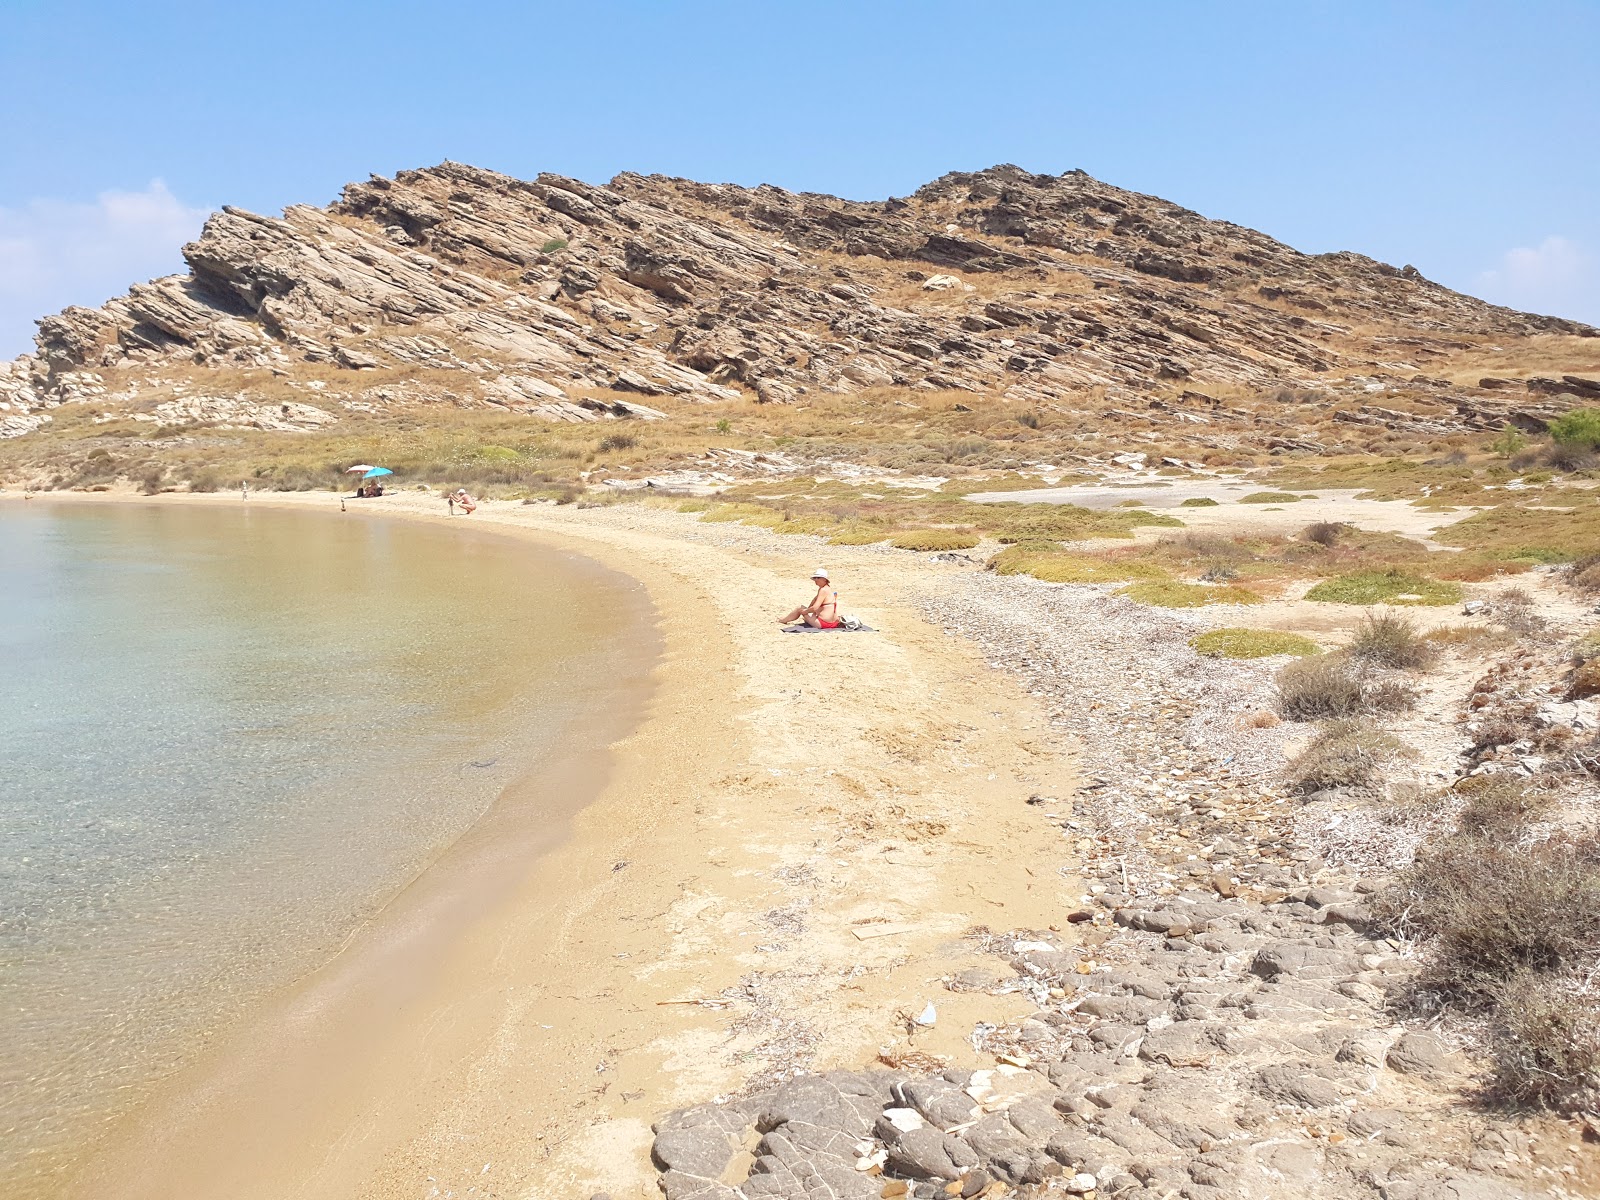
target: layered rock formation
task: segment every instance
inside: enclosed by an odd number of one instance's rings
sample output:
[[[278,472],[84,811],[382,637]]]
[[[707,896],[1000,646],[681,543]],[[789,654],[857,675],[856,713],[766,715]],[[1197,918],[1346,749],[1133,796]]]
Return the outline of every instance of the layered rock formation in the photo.
[[[1501,309],[1356,254],[1304,255],[1262,234],[1098,182],[1081,172],[1041,177],[1011,166],[945,176],[904,199],[870,202],[625,174],[603,188],[548,174],[528,182],[454,163],[351,185],[328,209],[294,206],[277,219],[226,207],[184,251],[190,273],[139,285],[99,309],[70,308],[40,322],[36,354],[0,367],[0,433],[27,433],[58,403],[154,403],[212,386],[206,368],[273,374],[292,379],[313,370],[349,373],[333,394],[355,408],[412,399],[501,406],[563,421],[635,414],[617,394],[788,402],[808,392],[890,387],[995,392],[1029,403],[1049,403],[1094,389],[1111,398],[1171,395],[1193,387],[1304,385],[1355,390],[1376,378],[1412,378],[1426,359],[1462,347],[1461,339],[1596,333],[1577,323]],[[207,396],[246,405],[249,395]]]

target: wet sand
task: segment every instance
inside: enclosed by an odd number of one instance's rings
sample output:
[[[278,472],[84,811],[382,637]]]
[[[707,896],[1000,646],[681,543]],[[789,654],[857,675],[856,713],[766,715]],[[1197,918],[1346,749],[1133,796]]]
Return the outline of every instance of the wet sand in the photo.
[[[928,1053],[976,1066],[966,1035],[979,1011],[994,1020],[994,1000],[944,992],[940,979],[983,961],[961,937],[980,925],[1011,929],[1058,924],[1078,893],[1072,880],[1044,865],[1063,861],[1063,841],[1026,801],[1032,793],[1066,794],[1069,766],[1053,754],[1039,707],[960,644],[914,615],[905,581],[936,585],[940,568],[870,548],[826,548],[847,608],[881,629],[875,635],[783,636],[771,619],[803,593],[818,545],[629,506],[591,511],[488,503],[470,521],[583,554],[644,581],[657,612],[664,647],[640,721],[604,752],[574,756],[561,786],[573,797],[604,781],[556,845],[525,837],[512,795],[325,967],[165,1083],[62,1194],[109,1200],[176,1195],[233,1198],[572,1195],[655,1196],[648,1123],[663,1112],[794,1068],[862,1065],[880,1054]],[[448,520],[437,498],[400,495],[347,513],[348,519]],[[251,497],[250,504],[332,505],[325,495]],[[938,1026],[913,1032],[907,1015],[937,1001]],[[236,497],[171,497],[161,503],[241,503]]]

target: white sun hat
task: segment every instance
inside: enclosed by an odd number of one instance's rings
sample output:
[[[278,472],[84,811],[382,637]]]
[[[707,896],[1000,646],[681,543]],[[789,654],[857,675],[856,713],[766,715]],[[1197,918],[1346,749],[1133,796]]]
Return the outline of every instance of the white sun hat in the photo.
[[[815,579],[819,578],[824,579],[831,579],[826,569],[819,567],[812,573],[811,578]]]

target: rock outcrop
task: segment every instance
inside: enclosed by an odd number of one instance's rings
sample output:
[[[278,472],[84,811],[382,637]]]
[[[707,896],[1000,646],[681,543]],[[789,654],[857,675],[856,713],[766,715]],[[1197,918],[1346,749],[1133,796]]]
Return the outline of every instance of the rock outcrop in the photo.
[[[1586,325],[1502,309],[1353,253],[1305,255],[1260,233],[1096,181],[1080,171],[1042,177],[1011,166],[945,176],[904,199],[871,202],[624,173],[604,188],[549,174],[527,181],[454,163],[353,184],[328,208],[297,206],[274,218],[225,207],[184,252],[190,272],[139,285],[99,309],[71,308],[40,321],[36,353],[0,367],[0,436],[28,433],[59,403],[154,404],[206,385],[205,370],[351,381],[333,393],[367,407],[405,400],[500,406],[553,420],[584,419],[573,407],[596,393],[785,402],[810,392],[888,387],[993,392],[1034,404],[1097,389],[1108,397],[1176,395],[1188,386],[1316,386],[1355,393],[1375,378],[1411,378],[1420,363],[1476,337],[1516,338],[1545,333],[1594,335]],[[1480,394],[1509,382],[1485,379]]]

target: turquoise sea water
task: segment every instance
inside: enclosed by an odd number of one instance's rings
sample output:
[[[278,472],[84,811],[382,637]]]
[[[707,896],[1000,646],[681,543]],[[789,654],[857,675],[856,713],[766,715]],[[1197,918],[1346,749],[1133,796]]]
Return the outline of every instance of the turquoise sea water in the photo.
[[[155,505],[49,505],[0,505],[0,1191],[46,1177],[67,1148],[77,1146],[260,997],[318,965],[519,778],[639,678],[647,608],[637,585],[568,555],[475,533],[460,520],[424,526],[354,515]]]

